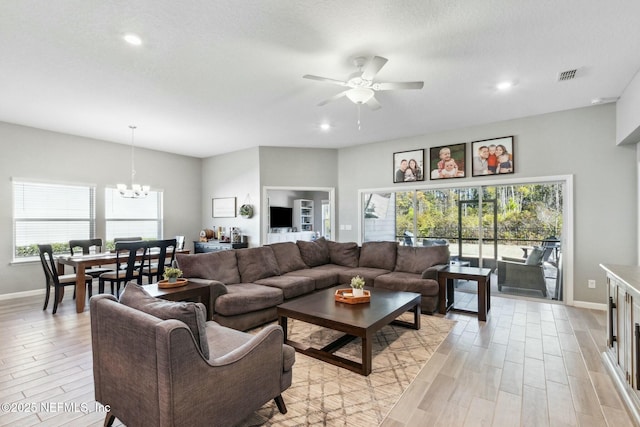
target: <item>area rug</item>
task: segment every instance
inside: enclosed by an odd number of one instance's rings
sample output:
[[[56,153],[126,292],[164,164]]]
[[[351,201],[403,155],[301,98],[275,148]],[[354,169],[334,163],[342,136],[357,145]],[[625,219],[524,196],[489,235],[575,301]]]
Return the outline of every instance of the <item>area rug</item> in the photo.
[[[369,427],[378,426],[454,326],[454,321],[426,315],[421,315],[421,330],[389,325],[378,331],[373,342],[372,373],[366,377],[348,370],[296,353],[292,384],[282,395],[288,410],[287,414],[280,414],[274,402],[270,402],[245,421],[241,426],[358,426]],[[311,344],[315,347],[320,347],[336,338],[340,333],[303,322],[290,319],[288,328],[292,340]],[[360,339],[356,339],[335,353],[359,362],[361,352]],[[407,318],[402,320],[412,321],[412,314],[406,314]]]

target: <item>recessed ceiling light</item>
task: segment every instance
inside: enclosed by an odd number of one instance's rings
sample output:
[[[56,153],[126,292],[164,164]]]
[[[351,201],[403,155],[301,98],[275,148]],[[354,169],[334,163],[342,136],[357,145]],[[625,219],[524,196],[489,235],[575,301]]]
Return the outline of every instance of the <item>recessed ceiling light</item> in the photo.
[[[320,129],[324,131],[329,131],[331,129],[331,125],[328,123],[324,123],[320,124]]]
[[[141,38],[137,35],[132,33],[128,33],[123,37],[126,42],[132,45],[138,46],[142,44],[142,42]]]
[[[498,83],[496,86],[497,89],[503,91],[507,90],[513,87],[514,85],[515,84],[511,81],[505,81]]]

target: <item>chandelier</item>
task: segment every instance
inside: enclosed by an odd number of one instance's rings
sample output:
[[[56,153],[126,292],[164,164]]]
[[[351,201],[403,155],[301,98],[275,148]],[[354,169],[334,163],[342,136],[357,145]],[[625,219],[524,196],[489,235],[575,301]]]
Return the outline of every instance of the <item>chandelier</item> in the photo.
[[[124,198],[143,198],[147,196],[150,190],[150,186],[146,185],[135,184],[134,181],[136,173],[135,168],[135,159],[134,136],[136,126],[130,124],[129,128],[131,129],[131,188],[127,188],[127,184],[117,184],[117,188],[120,194]]]

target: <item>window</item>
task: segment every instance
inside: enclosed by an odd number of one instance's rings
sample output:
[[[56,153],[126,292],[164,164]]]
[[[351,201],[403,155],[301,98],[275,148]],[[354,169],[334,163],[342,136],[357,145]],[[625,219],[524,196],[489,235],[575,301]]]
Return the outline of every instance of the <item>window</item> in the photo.
[[[13,180],[14,257],[14,261],[22,261],[32,260],[38,256],[37,244],[51,244],[55,253],[65,253],[69,252],[68,243],[69,239],[87,239],[95,236],[95,186],[74,185],[32,182],[21,180]]]
[[[126,198],[121,197],[117,189],[113,188],[105,188],[105,195],[106,242],[112,242],[115,237],[130,237],[137,236],[146,239],[160,239],[162,235],[162,192],[154,191],[150,191],[147,197],[138,199]]]

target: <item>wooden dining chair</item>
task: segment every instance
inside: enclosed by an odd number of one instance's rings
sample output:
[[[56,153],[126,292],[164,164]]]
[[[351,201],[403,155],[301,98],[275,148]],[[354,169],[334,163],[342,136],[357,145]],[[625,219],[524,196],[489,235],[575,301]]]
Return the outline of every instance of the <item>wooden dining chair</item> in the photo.
[[[138,284],[142,284],[142,272],[148,252],[148,242],[140,240],[138,241],[130,241],[116,242],[115,248],[116,256],[116,269],[110,272],[104,273],[99,276],[99,292],[104,293],[104,282],[110,282],[111,288],[111,294],[114,294],[114,284],[116,292],[115,294],[119,299],[120,291],[120,284],[125,284],[135,279]],[[142,261],[136,262],[137,256],[141,257]],[[126,264],[126,268],[121,267]]]
[[[98,253],[102,252],[103,242],[101,238],[93,238],[95,239],[72,240],[69,241],[69,244],[71,256],[78,252],[76,248],[81,248],[83,255],[88,255],[91,253],[90,249],[95,247],[95,252]],[[100,266],[97,266],[89,268],[84,272],[94,278],[97,278],[104,273],[113,271],[113,269]]]
[[[142,237],[115,237],[114,239],[114,243],[123,242],[128,242],[139,241],[143,240]]]
[[[74,292],[75,290],[76,278],[76,274],[58,275],[55,261],[53,257],[53,253],[52,246],[48,244],[39,244],[38,247],[40,260],[44,271],[46,282],[46,292],[43,310],[47,309],[49,301],[51,287],[54,287],[54,296],[53,315],[57,312],[58,303],[60,302],[64,294],[64,286],[74,286]],[[92,297],[92,291],[91,284],[93,277],[89,275],[85,275],[85,281],[88,291],[88,296]]]
[[[157,249],[159,252],[157,262],[152,262],[150,256],[148,263],[143,269],[143,276],[147,276],[149,284],[160,281],[163,276],[165,267],[171,266],[174,260],[177,247],[177,239],[169,239],[165,240],[148,241],[149,250],[153,251]]]

